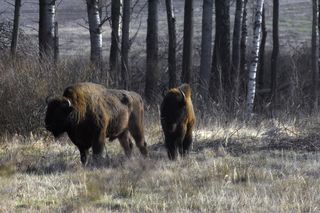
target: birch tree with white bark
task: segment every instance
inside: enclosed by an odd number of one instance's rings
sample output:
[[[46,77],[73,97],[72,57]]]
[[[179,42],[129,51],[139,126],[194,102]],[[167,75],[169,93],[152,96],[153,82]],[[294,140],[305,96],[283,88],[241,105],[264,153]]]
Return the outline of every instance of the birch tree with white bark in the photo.
[[[89,23],[90,41],[91,49],[90,58],[91,62],[97,67],[101,67],[102,55],[102,39],[101,24],[99,8],[99,0],[86,0],[87,6],[88,21]]]
[[[247,99],[246,103],[247,107],[246,111],[248,116],[252,115],[253,110],[256,92],[256,78],[257,70],[259,59],[259,52],[261,41],[261,34],[262,14],[263,10],[264,0],[257,0],[256,3],[255,20],[254,25],[253,46],[252,52],[251,61],[249,69],[249,76],[247,90]]]
[[[53,60],[54,52],[54,35],[55,13],[56,9],[55,0],[40,0],[39,5],[40,6],[39,11],[39,35],[38,33],[39,39],[39,54],[42,59],[46,57],[48,59]]]

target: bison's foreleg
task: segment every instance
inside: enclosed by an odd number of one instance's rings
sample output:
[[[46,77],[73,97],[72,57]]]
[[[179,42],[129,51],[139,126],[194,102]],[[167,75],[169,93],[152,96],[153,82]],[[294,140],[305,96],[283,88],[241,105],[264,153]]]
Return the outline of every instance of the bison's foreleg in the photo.
[[[130,138],[128,130],[125,131],[121,134],[120,135],[118,138],[120,143],[124,150],[127,157],[131,157],[133,146],[132,142]]]
[[[87,163],[88,158],[87,160],[88,154],[88,149],[79,148],[80,154],[80,158],[81,162],[83,165],[84,167]]]
[[[165,137],[165,143],[167,151],[168,157],[171,160],[175,160],[176,158],[176,157],[177,152],[176,147],[177,149],[176,144],[174,140],[171,140],[173,139],[169,137]]]
[[[105,131],[101,131],[97,137],[93,139],[92,146],[93,158],[96,163],[101,160],[102,157],[103,159],[103,153],[105,146],[104,147],[105,135]]]

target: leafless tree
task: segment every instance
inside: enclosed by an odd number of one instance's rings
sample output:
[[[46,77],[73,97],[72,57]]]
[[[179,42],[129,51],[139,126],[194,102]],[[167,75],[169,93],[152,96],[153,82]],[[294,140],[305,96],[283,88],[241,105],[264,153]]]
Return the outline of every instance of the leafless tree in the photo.
[[[147,44],[147,52],[146,75],[146,82],[145,93],[147,101],[150,103],[154,100],[157,88],[157,84],[159,79],[158,54],[158,0],[149,0],[148,3],[148,15],[147,38],[146,40]]]
[[[232,83],[230,84],[234,85],[234,99],[235,103],[238,103],[239,93],[239,88],[240,82],[239,84],[240,78],[239,80],[240,72],[240,53],[241,33],[241,27],[243,12],[243,6],[244,0],[237,0],[236,3],[236,8],[234,25],[233,34],[232,48],[232,52],[231,77]]]
[[[130,28],[131,4],[131,0],[123,0],[122,25],[122,33],[121,52],[121,72],[122,84],[124,89],[128,89],[129,87],[129,77],[130,73],[129,64],[129,51],[130,47],[129,32]]]
[[[191,78],[192,66],[193,62],[192,57],[193,52],[192,48],[193,40],[193,0],[185,0],[184,22],[183,52],[182,73],[181,78],[182,82],[186,83],[190,83]]]
[[[312,99],[313,103],[312,108],[315,111],[319,110],[318,109],[318,99],[319,93],[318,94],[319,85],[318,87],[319,75],[319,70],[318,61],[319,57],[318,38],[318,29],[317,31],[318,23],[318,4],[317,0],[312,0],[313,6],[313,12],[312,31],[312,39],[311,43],[312,51],[312,67],[313,79],[312,77],[313,82]]]
[[[243,94],[246,94],[247,88],[248,70],[247,63],[247,56],[246,58],[247,50],[247,43],[248,37],[247,24],[247,4],[248,0],[244,0],[243,11],[242,24],[241,29],[241,33],[240,52],[240,77],[239,75],[240,81],[240,86],[239,84],[240,89],[238,89],[243,91]]]
[[[276,105],[276,99],[277,93],[276,95],[277,89],[277,68],[279,49],[279,29],[278,25],[279,21],[279,0],[273,0],[273,47],[271,61],[271,97],[272,109],[274,109]]]
[[[213,12],[213,0],[203,0],[203,6],[202,25],[202,29],[201,50],[200,69],[199,88],[202,96],[205,98],[208,96],[209,83],[211,67],[212,59],[212,26],[213,18],[212,20]]]
[[[264,75],[265,68],[264,70],[265,58],[265,50],[267,35],[266,25],[265,16],[265,7],[263,7],[262,17],[262,21],[261,30],[262,31],[260,48],[259,53],[259,61],[257,71],[257,90],[259,91],[263,91],[263,90],[265,87],[265,80]],[[266,96],[267,95],[263,92],[261,92],[256,95],[257,97],[256,105],[261,105],[258,107],[262,107],[262,103],[264,102]]]
[[[119,29],[121,4],[121,0],[112,0],[111,3],[111,28],[112,26],[111,39],[110,57],[109,59],[110,67],[110,71],[115,79],[116,81],[116,76],[118,76],[119,70],[119,44]]]
[[[173,5],[172,0],[166,0],[167,23],[168,25],[169,42],[168,53],[168,62],[169,82],[169,88],[171,88],[175,87],[177,83],[176,82],[176,36],[175,17]]]
[[[54,53],[54,34],[55,12],[55,0],[40,0],[39,17],[39,50],[40,56],[41,58],[46,57],[52,59],[53,59]]]
[[[264,2],[264,0],[257,0],[256,3],[255,21],[254,25],[253,46],[253,47],[250,66],[249,71],[248,87],[247,96],[247,109],[246,109],[248,117],[250,117],[253,111],[254,102],[256,93],[256,76],[259,58],[259,53],[261,41],[261,32],[262,14]]]
[[[86,0],[87,6],[87,10],[89,26],[90,37],[91,53],[90,59],[91,59],[92,64],[96,66],[97,68],[101,68],[102,54],[102,40],[101,23],[99,9],[99,0]]]
[[[21,4],[21,0],[15,0],[14,18],[13,31],[12,31],[11,48],[11,56],[14,58],[16,55],[18,39],[19,31],[20,13]]]
[[[215,11],[216,25],[214,47],[212,63],[212,74],[210,82],[209,91],[210,89],[210,95],[215,99],[219,97],[220,100],[224,100],[225,104],[228,99],[230,92],[231,87],[230,62],[230,16],[229,12],[230,8],[230,0],[215,0]]]

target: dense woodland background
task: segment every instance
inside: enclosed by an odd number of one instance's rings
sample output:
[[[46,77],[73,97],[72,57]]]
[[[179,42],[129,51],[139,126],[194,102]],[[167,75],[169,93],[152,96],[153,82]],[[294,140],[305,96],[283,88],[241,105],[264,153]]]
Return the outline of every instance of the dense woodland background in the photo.
[[[255,85],[248,91],[249,69],[253,62],[254,38],[254,29],[258,7],[257,1],[227,1],[222,4],[217,1],[190,1],[191,11],[185,10],[185,1],[138,1],[81,1],[76,3],[68,1],[42,1],[42,7],[35,1],[22,2],[18,1],[4,1],[0,8],[1,20],[0,39],[1,47],[2,103],[7,103],[2,111],[3,131],[30,130],[42,124],[35,120],[40,118],[41,112],[34,112],[43,106],[43,98],[52,93],[59,94],[66,85],[78,81],[95,81],[112,88],[121,88],[135,90],[144,96],[147,104],[153,103],[160,104],[163,89],[187,82],[192,85],[196,108],[209,114],[224,112],[232,116],[248,117],[244,113],[251,111],[248,100],[249,95],[254,97],[254,112],[261,115],[274,116],[279,111],[283,111],[308,115],[315,107],[315,87],[311,53],[312,5],[310,1],[279,1],[278,20],[274,18],[274,1],[264,1],[263,12],[260,17],[261,37],[257,43],[259,47],[259,59],[257,65]],[[271,59],[273,48],[278,42],[279,51]],[[14,36],[14,19],[20,32]],[[9,105],[19,106],[25,105],[21,111]],[[9,117],[19,113],[18,120]],[[26,119],[33,125],[24,125]],[[277,28],[277,37],[272,36]],[[29,101],[22,101],[25,97],[29,97]],[[256,88],[255,94],[248,93]],[[131,8],[126,13],[126,6]],[[25,118],[19,119],[24,114]]]

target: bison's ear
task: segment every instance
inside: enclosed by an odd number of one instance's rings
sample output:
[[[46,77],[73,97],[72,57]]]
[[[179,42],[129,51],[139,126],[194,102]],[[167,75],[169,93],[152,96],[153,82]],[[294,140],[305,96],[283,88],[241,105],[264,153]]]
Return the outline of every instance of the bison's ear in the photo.
[[[51,95],[47,96],[45,100],[46,102],[46,104],[48,104],[55,98]]]
[[[179,98],[179,102],[181,106],[185,106],[186,102],[186,97],[184,92],[180,89],[179,88],[180,93]]]

